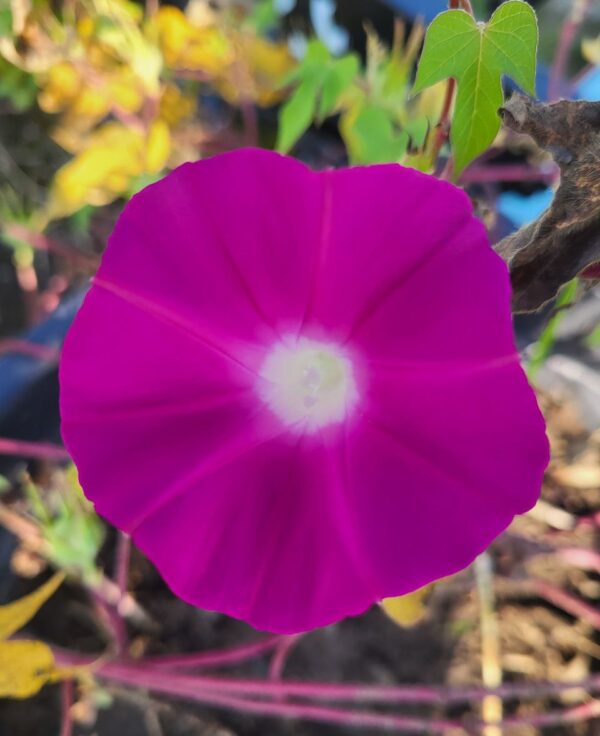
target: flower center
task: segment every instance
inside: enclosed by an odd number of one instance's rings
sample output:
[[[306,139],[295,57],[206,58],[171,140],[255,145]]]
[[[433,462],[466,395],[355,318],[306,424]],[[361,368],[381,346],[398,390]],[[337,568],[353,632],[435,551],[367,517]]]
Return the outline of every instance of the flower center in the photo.
[[[315,431],[326,425],[343,421],[355,404],[358,398],[351,362],[337,346],[313,341],[305,338],[293,339],[276,345],[268,355],[259,373],[265,381],[261,383],[261,396],[281,420],[287,425],[297,425],[300,431]]]

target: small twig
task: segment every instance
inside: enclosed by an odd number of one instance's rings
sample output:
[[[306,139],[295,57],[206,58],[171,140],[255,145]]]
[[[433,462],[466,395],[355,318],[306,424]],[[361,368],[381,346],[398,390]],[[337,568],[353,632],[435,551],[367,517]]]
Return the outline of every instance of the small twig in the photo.
[[[581,619],[585,621],[595,628],[600,630],[600,611],[596,608],[573,596],[565,591],[542,580],[533,580],[532,585],[533,591],[543,599],[573,616]]]
[[[238,646],[227,649],[180,655],[167,655],[144,658],[144,662],[158,669],[178,669],[211,668],[238,664],[262,655],[274,649],[285,637],[276,635],[248,644]]]
[[[71,708],[73,703],[73,682],[71,678],[63,680],[61,688],[61,700],[62,716],[60,736],[72,736],[73,730],[73,724]]]
[[[61,461],[68,460],[70,457],[68,452],[62,447],[50,443],[40,442],[30,442],[7,438],[0,438],[0,455],[13,455],[26,458]]]
[[[270,664],[269,671],[269,679],[276,681],[282,678],[287,660],[291,652],[303,635],[299,634],[284,637],[277,645]]]
[[[550,711],[545,713],[537,714],[514,716],[508,718],[504,720],[503,725],[512,726],[522,726],[527,725],[535,727],[542,727],[557,726],[588,721],[596,718],[600,716],[600,700],[594,700],[585,704],[561,711]]]
[[[123,600],[128,590],[128,584],[129,566],[131,550],[131,539],[125,532],[118,532],[115,557],[114,579]]]
[[[5,226],[4,229],[8,236],[22,241],[31,247],[37,250],[50,252],[62,257],[87,268],[95,270],[98,266],[99,260],[96,256],[86,254],[76,250],[42,234],[34,231],[22,225],[13,223]]]
[[[565,548],[557,551],[557,555],[561,557],[571,564],[582,569],[587,570],[594,571],[600,574],[600,554],[592,550],[584,548]]]
[[[495,599],[493,587],[493,576],[491,559],[488,553],[483,553],[476,560],[474,564],[476,582],[480,605],[482,680],[487,689],[497,689],[502,683],[501,655],[499,627],[495,607]],[[498,724],[502,721],[503,709],[502,699],[496,695],[487,695],[482,702],[482,716],[484,723],[489,724],[484,727],[483,732],[484,736],[501,736],[501,730]]]
[[[567,74],[567,66],[569,57],[578,32],[585,19],[588,10],[591,4],[591,0],[573,0],[572,7],[570,12],[562,25],[560,36],[550,75],[549,90],[549,95],[550,101],[555,101],[561,97]]]
[[[450,115],[456,89],[456,81],[451,77],[447,82],[446,90],[442,109],[438,123],[436,127],[436,132],[432,150],[431,158],[434,166],[437,161],[441,150],[443,146],[449,137],[450,123]]]

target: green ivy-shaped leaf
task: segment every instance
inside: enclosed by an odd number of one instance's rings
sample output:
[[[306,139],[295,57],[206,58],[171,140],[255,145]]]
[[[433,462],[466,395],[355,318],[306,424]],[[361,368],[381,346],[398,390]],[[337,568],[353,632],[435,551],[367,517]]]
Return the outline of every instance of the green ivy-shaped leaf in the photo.
[[[339,58],[332,57],[327,48],[320,41],[310,41],[305,56],[301,64],[283,82],[287,84],[297,82],[297,88],[280,110],[277,150],[284,153],[290,150],[315,119],[322,121],[335,110],[340,97],[351,84],[357,75],[360,67],[358,59],[353,53]]]
[[[474,18],[463,10],[449,10],[438,15],[428,28],[423,51],[419,64],[413,94],[448,77],[454,77],[459,85],[451,129],[451,139],[457,176],[477,156],[491,145],[500,128],[498,110],[503,104],[502,75],[508,75],[528,93],[535,95],[535,83],[538,30],[535,12],[529,4],[520,0],[509,0],[498,8],[487,24],[476,22]]]

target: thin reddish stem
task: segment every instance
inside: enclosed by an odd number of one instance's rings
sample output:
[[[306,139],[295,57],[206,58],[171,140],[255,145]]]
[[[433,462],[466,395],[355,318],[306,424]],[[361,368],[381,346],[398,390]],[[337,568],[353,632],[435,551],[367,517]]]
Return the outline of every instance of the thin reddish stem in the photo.
[[[124,597],[128,589],[128,582],[129,568],[131,549],[131,541],[130,536],[123,532],[119,532],[117,537],[116,554],[114,573],[114,579],[119,591],[121,597]]]
[[[462,174],[459,181],[463,184],[471,183],[518,182],[529,181],[550,184],[555,182],[559,176],[559,169],[553,165],[547,166],[534,167],[524,164],[499,164],[497,165],[477,165],[469,167]]]
[[[600,611],[595,607],[586,603],[563,590],[542,580],[534,580],[532,586],[535,593],[548,602],[575,617],[583,620],[587,622],[595,628],[600,630]]]
[[[446,729],[463,728],[464,724],[458,721],[409,717],[361,710],[345,710],[338,708],[307,703],[275,702],[249,699],[243,691],[235,694],[231,687],[226,687],[224,681],[220,681],[213,689],[204,688],[201,683],[207,679],[158,674],[145,669],[132,670],[118,663],[108,663],[97,670],[98,676],[121,684],[148,689],[154,692],[184,698],[207,705],[260,715],[303,719],[321,722],[334,723],[348,727],[367,727],[376,729],[421,732],[442,732]],[[569,723],[591,719],[598,714],[598,701],[593,701],[596,705],[579,706],[569,710],[513,717],[498,725],[536,724],[547,725]],[[261,682],[263,688],[283,688],[284,683]],[[575,688],[574,684],[556,683],[552,687],[562,686],[562,690]],[[478,728],[484,724],[478,723]]]
[[[63,681],[61,689],[61,704],[62,716],[60,736],[72,736],[73,732],[73,723],[71,709],[73,702],[73,682],[70,678]]]
[[[418,686],[387,686],[356,683],[340,683],[288,681],[250,680],[167,672],[149,664],[146,658],[140,662],[114,661],[96,663],[88,657],[55,650],[56,661],[65,666],[90,666],[100,677],[159,691],[165,687],[190,697],[200,691],[214,691],[238,697],[253,698],[278,698],[285,697],[335,702],[403,704],[414,703],[437,705],[451,705],[478,701],[490,695],[496,695],[506,700],[517,699],[521,700],[546,697],[572,690],[584,690],[592,695],[600,693],[600,674],[578,682],[535,682],[507,683],[495,688],[474,687]]]
[[[95,256],[86,254],[76,250],[42,234],[34,231],[20,224],[10,224],[5,227],[5,231],[8,236],[22,241],[34,249],[53,253],[70,261],[94,270],[98,267],[99,259]]]
[[[21,457],[46,460],[68,460],[70,457],[67,451],[62,447],[50,443],[40,442],[30,442],[0,437],[0,455],[13,455]]]
[[[265,638],[255,642],[222,650],[214,650],[182,655],[170,655],[144,658],[144,663],[159,669],[174,669],[211,668],[238,664],[262,655],[276,648],[284,637],[278,635]]]
[[[550,73],[549,94],[550,101],[555,101],[561,97],[567,76],[567,69],[569,57],[578,32],[584,21],[591,4],[590,0],[573,0],[573,4],[570,12],[563,23],[555,56]]]
[[[269,679],[276,681],[281,679],[289,656],[291,652],[303,635],[298,633],[297,635],[286,636],[277,646],[273,655],[269,669]]]
[[[31,342],[27,340],[15,338],[5,338],[0,341],[0,355],[5,354],[17,354],[36,358],[43,361],[54,362],[58,360],[60,354],[58,349],[44,345]]]

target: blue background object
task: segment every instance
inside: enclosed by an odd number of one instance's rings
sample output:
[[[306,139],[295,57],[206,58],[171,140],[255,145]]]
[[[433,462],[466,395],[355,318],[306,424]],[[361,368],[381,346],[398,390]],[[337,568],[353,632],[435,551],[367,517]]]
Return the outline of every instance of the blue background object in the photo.
[[[578,98],[590,101],[600,101],[600,66],[595,67],[581,78],[576,88],[576,94]]]
[[[515,228],[519,228],[531,222],[539,217],[544,211],[550,207],[554,194],[552,189],[548,188],[537,192],[528,196],[513,192],[505,192],[500,195],[497,200],[497,208],[499,212],[513,224]]]
[[[428,24],[436,15],[444,10],[448,9],[448,5],[447,0],[384,0],[387,5],[396,11],[404,14],[412,18],[419,16],[423,17]]]

